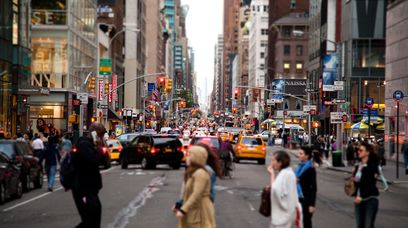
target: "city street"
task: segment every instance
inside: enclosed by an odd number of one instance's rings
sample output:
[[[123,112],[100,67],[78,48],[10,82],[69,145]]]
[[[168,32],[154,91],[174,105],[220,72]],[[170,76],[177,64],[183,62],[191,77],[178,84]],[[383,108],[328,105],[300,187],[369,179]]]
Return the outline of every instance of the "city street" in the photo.
[[[101,202],[103,207],[102,220],[103,227],[177,227],[177,221],[170,209],[179,196],[183,173],[183,169],[175,171],[163,165],[154,170],[141,170],[137,164],[124,171],[118,166],[114,166],[110,169],[102,171],[104,187],[100,193]],[[268,183],[268,175],[265,166],[257,165],[255,162],[245,162],[237,164],[233,179],[222,180],[218,179],[216,185],[217,193],[215,205],[216,209],[216,219],[218,227],[268,227],[269,219],[261,216],[258,212],[260,197],[260,191],[264,185]],[[31,191],[18,200],[12,200],[0,206],[0,221],[1,227],[15,228],[13,227],[74,227],[80,220],[71,196],[71,192],[64,192],[58,185],[54,192],[47,192],[45,188]],[[354,227],[354,220],[353,199],[346,196],[343,190],[343,179],[349,174],[334,171],[323,168],[318,168],[318,186],[317,211],[314,217],[315,227]],[[408,197],[406,193],[408,185],[400,184],[391,187],[389,192],[381,192],[380,201],[380,207],[376,227],[406,227],[408,220],[406,213],[408,209]],[[272,152],[280,148],[268,147],[268,165]],[[298,163],[294,157],[294,164]]]

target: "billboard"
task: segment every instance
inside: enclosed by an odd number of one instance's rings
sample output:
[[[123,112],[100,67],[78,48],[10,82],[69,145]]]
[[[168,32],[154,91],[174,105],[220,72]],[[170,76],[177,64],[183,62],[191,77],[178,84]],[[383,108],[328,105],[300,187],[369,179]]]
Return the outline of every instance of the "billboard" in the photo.
[[[336,55],[337,54],[325,54],[323,58],[323,81],[322,83],[323,87],[323,91],[335,91],[334,86],[334,81],[336,80],[338,63],[338,59]]]

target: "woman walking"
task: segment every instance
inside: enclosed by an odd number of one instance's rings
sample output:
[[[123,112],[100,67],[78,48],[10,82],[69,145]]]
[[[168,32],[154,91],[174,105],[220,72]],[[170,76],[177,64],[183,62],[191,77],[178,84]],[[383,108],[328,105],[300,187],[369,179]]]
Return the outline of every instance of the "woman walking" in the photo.
[[[271,221],[270,228],[290,228],[294,227],[295,222],[297,213],[296,209],[298,205],[298,197],[296,183],[296,177],[290,165],[290,157],[287,152],[283,151],[278,151],[273,154],[271,164],[268,168],[268,170],[271,175]]]
[[[374,147],[366,142],[361,142],[358,151],[358,155],[360,162],[355,168],[353,173],[356,189],[355,193],[352,195],[354,196],[356,224],[358,228],[370,228],[374,227],[376,217],[379,205],[379,201],[378,199],[379,193],[378,189],[376,185],[377,178],[379,174],[378,163],[378,159],[374,151]]]
[[[317,188],[316,179],[316,171],[314,166],[314,162],[321,164],[321,160],[319,156],[315,153],[313,153],[313,149],[310,147],[301,147],[299,154],[299,158],[300,162],[297,167],[295,172],[297,179],[297,191],[300,202],[302,206],[303,218],[303,228],[312,228],[312,216],[315,211],[315,205]]]
[[[183,202],[177,210],[176,208],[176,216],[179,220],[179,228],[215,228],[215,218],[214,207],[210,197],[210,187],[211,183],[209,174],[205,167],[207,161],[208,153],[204,147],[200,146],[192,146],[187,157],[186,162],[187,168],[185,174],[184,181],[185,181],[183,189]]]

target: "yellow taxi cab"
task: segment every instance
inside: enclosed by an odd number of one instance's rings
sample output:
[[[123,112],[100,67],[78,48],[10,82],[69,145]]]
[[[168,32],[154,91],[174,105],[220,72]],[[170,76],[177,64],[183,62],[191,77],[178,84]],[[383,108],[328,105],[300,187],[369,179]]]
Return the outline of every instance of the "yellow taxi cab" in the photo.
[[[251,136],[253,135],[253,131],[251,130],[240,130],[238,136],[238,140],[244,136]]]
[[[111,161],[119,161],[120,159],[120,154],[123,149],[123,148],[119,140],[115,139],[110,139],[106,141],[106,143],[110,151],[110,155]]]
[[[235,154],[235,159],[237,163],[241,160],[257,160],[259,165],[260,164],[265,164],[266,152],[266,146],[262,138],[258,136],[243,136],[239,138],[234,150]]]

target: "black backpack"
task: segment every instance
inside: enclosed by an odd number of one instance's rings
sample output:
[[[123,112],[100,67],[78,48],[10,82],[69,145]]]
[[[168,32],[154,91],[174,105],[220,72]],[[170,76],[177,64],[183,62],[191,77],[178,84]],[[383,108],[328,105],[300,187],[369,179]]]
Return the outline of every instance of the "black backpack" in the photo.
[[[67,192],[70,189],[72,189],[74,181],[75,175],[75,169],[72,160],[72,156],[71,152],[68,152],[61,161],[60,176],[60,180],[61,184]]]

